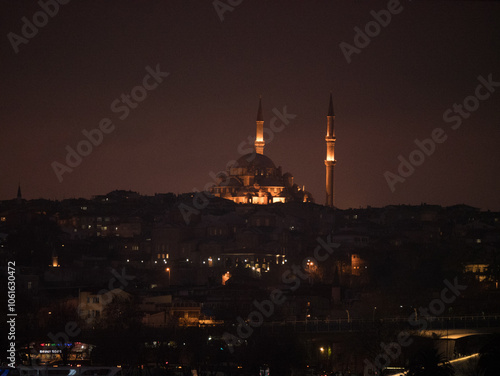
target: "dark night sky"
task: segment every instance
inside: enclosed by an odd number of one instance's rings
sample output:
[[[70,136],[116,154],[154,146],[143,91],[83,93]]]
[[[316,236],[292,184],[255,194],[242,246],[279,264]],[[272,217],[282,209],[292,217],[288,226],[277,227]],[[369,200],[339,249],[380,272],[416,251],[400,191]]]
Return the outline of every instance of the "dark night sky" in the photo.
[[[1,1],[1,68],[2,89],[0,93],[0,199],[14,198],[20,179],[24,198],[52,198],[89,197],[116,189],[130,189],[146,194],[200,190],[211,180],[209,173],[221,171],[228,162],[239,157],[238,145],[254,135],[258,96],[262,94],[266,126],[274,108],[298,115],[266,145],[265,154],[295,176],[296,184],[305,185],[319,203],[324,203],[326,113],[329,93],[333,92],[336,117],[336,205],[341,208],[425,203],[447,205],[463,203],[486,209],[500,210],[500,147],[500,87],[454,130],[442,113],[475,92],[479,75],[500,82],[500,1],[401,1],[403,10],[348,63],[338,45],[342,42],[353,44],[356,26],[363,28],[373,18],[369,11],[387,9],[387,1],[270,1],[244,0],[220,20],[211,1],[75,0],[60,6],[59,12],[15,53],[7,37],[9,31],[20,35],[24,16],[31,20],[40,7],[35,1]],[[70,173],[65,173],[60,183],[51,166],[53,160],[64,164],[66,144],[74,147],[83,139],[82,130],[96,128],[103,117],[112,119],[115,129]],[[397,173],[399,155],[406,157],[416,148],[413,140],[428,138],[437,126],[444,129],[448,137],[403,183],[397,183],[392,193],[383,174],[387,171]],[[142,82],[147,66],[156,67],[171,74],[122,120],[111,110],[110,103]]]

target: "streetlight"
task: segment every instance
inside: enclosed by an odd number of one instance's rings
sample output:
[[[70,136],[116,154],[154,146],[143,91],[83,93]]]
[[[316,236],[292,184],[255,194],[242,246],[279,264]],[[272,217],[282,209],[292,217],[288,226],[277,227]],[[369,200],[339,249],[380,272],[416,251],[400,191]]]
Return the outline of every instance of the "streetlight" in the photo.
[[[374,321],[374,318],[375,312],[377,308],[378,307],[374,307],[372,315],[372,321]]]
[[[165,270],[167,273],[168,271],[168,275],[169,285],[170,287],[170,268],[167,267]]]

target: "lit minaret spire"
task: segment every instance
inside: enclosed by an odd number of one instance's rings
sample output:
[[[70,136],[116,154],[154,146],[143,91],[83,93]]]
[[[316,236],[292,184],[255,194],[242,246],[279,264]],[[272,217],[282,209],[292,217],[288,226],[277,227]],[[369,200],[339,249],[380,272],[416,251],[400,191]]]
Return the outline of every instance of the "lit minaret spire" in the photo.
[[[329,207],[334,207],[334,169],[336,162],[334,152],[335,143],[336,139],[335,135],[334,122],[335,116],[333,106],[332,94],[330,94],[330,98],[329,107],[327,118],[327,130],[325,139],[326,143],[326,158],[325,162],[326,168],[326,201],[325,205]]]
[[[257,117],[256,122],[256,139],[254,144],[256,153],[264,155],[264,150],[265,142],[263,136],[263,127],[264,121],[262,113],[261,96],[260,96],[259,100],[259,104]]]

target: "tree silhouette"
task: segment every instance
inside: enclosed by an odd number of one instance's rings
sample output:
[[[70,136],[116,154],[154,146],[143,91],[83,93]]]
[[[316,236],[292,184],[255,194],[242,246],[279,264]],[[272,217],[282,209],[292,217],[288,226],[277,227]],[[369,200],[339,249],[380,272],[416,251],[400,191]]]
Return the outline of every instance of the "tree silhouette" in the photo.
[[[500,364],[499,360],[500,356],[500,335],[496,334],[480,351],[480,355],[477,367],[477,374],[481,376],[495,376],[500,375]]]
[[[455,371],[452,365],[446,361],[442,353],[438,353],[437,349],[430,348],[426,348],[417,353],[416,355],[410,362],[408,376],[454,376]]]
[[[138,301],[136,297],[127,298],[119,296],[114,296],[112,301],[108,304],[106,306],[103,312],[103,316],[101,319],[101,324],[106,328],[118,330],[123,330],[135,328],[139,328],[141,325],[141,314],[138,310]]]

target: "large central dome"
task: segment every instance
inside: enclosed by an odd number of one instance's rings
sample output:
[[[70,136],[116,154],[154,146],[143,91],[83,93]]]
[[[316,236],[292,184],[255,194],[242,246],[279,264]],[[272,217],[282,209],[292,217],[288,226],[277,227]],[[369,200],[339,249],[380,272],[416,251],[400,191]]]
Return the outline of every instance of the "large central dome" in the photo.
[[[236,163],[233,167],[237,168],[239,167],[246,168],[253,167],[257,169],[268,169],[266,168],[276,169],[274,162],[268,157],[264,155],[256,153],[248,153],[239,158]]]

